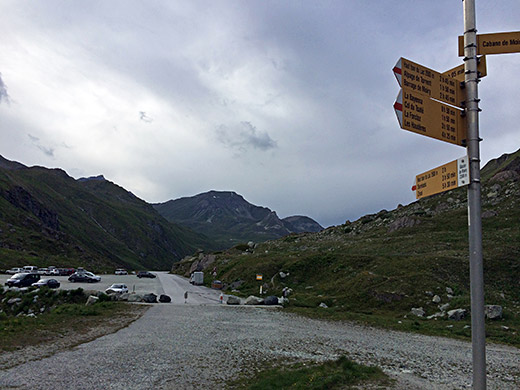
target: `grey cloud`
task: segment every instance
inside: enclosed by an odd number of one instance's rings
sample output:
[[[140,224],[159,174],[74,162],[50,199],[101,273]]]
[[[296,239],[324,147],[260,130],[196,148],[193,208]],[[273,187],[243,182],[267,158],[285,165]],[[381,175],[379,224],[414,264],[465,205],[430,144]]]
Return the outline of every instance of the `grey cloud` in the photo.
[[[30,134],[28,134],[28,136],[36,147],[46,155],[50,157],[54,157],[54,153],[55,149],[52,147],[47,147],[41,144],[40,139]]]
[[[0,104],[3,100],[4,101],[7,103],[9,103],[10,99],[8,94],[7,92],[7,88],[5,84],[2,79],[2,75],[0,72]]]
[[[217,134],[217,139],[223,144],[233,149],[243,152],[251,148],[258,149],[264,151],[276,148],[277,144],[276,141],[271,138],[267,132],[263,131],[258,131],[256,127],[249,122],[243,121],[236,126],[230,127],[224,125],[220,125],[216,132]]]
[[[147,116],[146,112],[142,111],[139,112],[140,118],[140,120],[146,123],[150,123],[153,122],[153,118]]]

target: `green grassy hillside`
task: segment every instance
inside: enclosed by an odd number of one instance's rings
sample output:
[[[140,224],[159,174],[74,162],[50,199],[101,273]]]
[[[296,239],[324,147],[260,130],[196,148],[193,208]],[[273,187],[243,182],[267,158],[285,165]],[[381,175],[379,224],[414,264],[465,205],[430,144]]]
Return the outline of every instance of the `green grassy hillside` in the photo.
[[[448,310],[460,308],[470,310],[467,198],[466,187],[423,199],[392,211],[382,211],[339,226],[331,227],[319,233],[291,235],[281,239],[260,244],[252,251],[240,246],[217,255],[218,278],[229,284],[238,281],[240,295],[258,295],[260,283],[254,279],[257,273],[263,274],[263,283],[268,295],[280,295],[284,287],[292,288],[289,306],[294,310],[320,316],[342,319],[355,319],[405,330],[429,331],[438,334],[449,334],[464,337],[469,336],[468,321],[456,322],[442,318],[426,320],[409,314],[412,308],[423,307],[426,317],[440,312],[439,305],[449,303]],[[520,345],[520,317],[520,201],[519,171],[520,152],[490,162],[483,170],[484,183],[482,192],[484,265],[486,303],[502,305],[504,309],[504,320],[488,324],[488,330],[494,339]],[[193,259],[187,259],[175,268],[178,273],[185,273]],[[437,294],[441,300],[439,304],[431,300]],[[320,303],[326,304],[328,308],[319,308]],[[448,297],[447,287],[453,291]]]
[[[96,180],[76,181],[61,170],[37,167],[17,169],[4,168],[0,168],[0,269],[30,264],[40,266],[81,266],[94,270],[111,270],[115,267],[163,269],[169,268],[173,262],[199,248],[207,248],[207,242],[203,237],[189,230],[167,222],[151,206],[120,187],[106,180]]]

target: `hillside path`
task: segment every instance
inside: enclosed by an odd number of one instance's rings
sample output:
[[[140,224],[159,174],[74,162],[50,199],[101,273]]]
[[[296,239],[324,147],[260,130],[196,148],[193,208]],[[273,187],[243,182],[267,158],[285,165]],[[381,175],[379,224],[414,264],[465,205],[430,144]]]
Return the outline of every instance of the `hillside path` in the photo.
[[[202,304],[194,300],[191,304],[155,304],[143,317],[117,332],[43,359],[29,362],[7,370],[0,371],[0,389],[198,389],[223,388],[223,383],[259,363],[279,359],[289,361],[294,359],[323,360],[336,358],[343,354],[359,362],[378,365],[399,380],[396,389],[469,389],[471,378],[471,344],[454,340],[375,329],[348,323],[333,323],[304,318],[271,308],[221,305],[217,303]],[[487,347],[488,375],[488,389],[507,390],[520,388],[520,350],[503,346],[491,345]],[[174,290],[161,276],[165,292]]]

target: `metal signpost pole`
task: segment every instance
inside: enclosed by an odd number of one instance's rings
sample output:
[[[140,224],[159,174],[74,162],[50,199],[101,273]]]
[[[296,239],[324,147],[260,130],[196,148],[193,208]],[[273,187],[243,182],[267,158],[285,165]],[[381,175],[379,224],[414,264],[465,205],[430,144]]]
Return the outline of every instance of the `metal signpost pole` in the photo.
[[[470,183],[468,189],[468,216],[470,263],[471,304],[472,345],[473,365],[473,390],[486,390],[485,327],[483,266],[482,243],[481,202],[479,131],[478,115],[479,111],[478,101],[477,45],[475,0],[463,0],[464,18],[464,51],[466,102],[467,128],[467,150],[470,168]]]

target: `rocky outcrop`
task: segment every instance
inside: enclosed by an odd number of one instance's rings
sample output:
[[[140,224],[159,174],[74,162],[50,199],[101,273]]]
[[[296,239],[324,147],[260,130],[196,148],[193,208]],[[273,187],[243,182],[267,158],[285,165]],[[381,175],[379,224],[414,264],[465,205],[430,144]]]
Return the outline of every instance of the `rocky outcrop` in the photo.
[[[4,192],[2,192],[2,196],[13,205],[31,213],[37,217],[45,227],[55,230],[59,230],[59,222],[57,213],[44,207],[44,205],[36,199],[26,190],[20,186],[15,186]]]
[[[403,228],[409,228],[418,225],[421,221],[417,219],[412,217],[405,216],[398,219],[397,219],[388,226],[388,232],[390,233]]]

